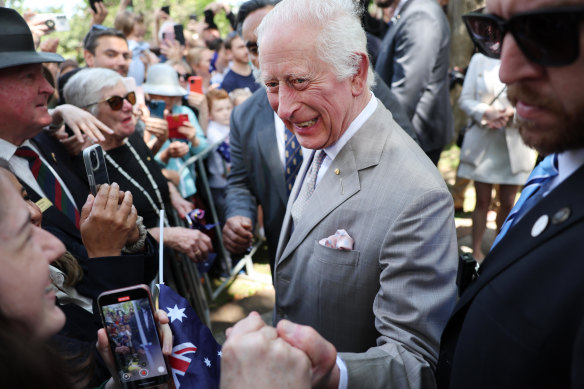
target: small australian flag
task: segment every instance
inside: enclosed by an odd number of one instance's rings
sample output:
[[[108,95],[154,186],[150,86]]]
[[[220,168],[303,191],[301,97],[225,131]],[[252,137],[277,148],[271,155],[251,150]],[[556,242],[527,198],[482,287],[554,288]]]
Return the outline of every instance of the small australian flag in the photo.
[[[168,315],[173,336],[173,354],[169,357],[174,382],[177,389],[202,388],[219,388],[220,375],[221,347],[215,340],[210,330],[199,319],[197,315],[186,300],[169,287],[159,284],[160,291],[159,298],[159,308],[165,311]]]

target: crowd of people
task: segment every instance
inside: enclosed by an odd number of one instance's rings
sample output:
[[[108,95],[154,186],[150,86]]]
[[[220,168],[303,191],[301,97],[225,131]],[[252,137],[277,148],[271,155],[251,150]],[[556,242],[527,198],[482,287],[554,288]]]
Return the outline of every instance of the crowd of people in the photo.
[[[101,317],[96,298],[104,291],[152,282],[157,275],[161,210],[168,216],[164,222],[164,250],[201,262],[222,249],[211,235],[180,221],[196,209],[214,206],[222,229],[223,245],[234,257],[245,253],[260,233],[265,234],[276,297],[272,327],[254,312],[228,330],[222,353],[220,388],[519,388],[582,387],[584,383],[584,289],[577,245],[583,231],[584,151],[584,91],[579,82],[584,66],[584,0],[486,0],[486,6],[462,17],[478,52],[470,60],[458,103],[470,120],[462,145],[458,177],[474,181],[477,202],[473,215],[473,252],[479,263],[459,261],[452,195],[435,165],[454,136],[449,80],[450,29],[441,3],[434,0],[372,0],[383,13],[378,18],[368,12],[368,0],[247,0],[235,12],[218,2],[205,8],[204,23],[193,16],[185,27],[173,20],[165,8],[155,11],[151,43],[144,40],[148,30],[144,16],[130,9],[130,1],[122,0],[113,26],[102,25],[108,10],[98,1],[83,41],[83,66],[58,54],[58,45],[35,18],[26,19],[13,9],[0,7],[0,239],[0,346],[6,385],[13,387],[120,387],[111,349],[127,349],[126,374],[147,350],[135,341],[143,327],[153,328],[154,323],[132,324],[137,306],[125,302]],[[91,193],[81,152],[94,144],[102,146],[109,181]],[[498,186],[497,238],[489,251],[483,253],[482,242],[494,184]],[[172,335],[165,307],[155,313],[164,356],[172,353]],[[200,175],[186,160],[206,152],[206,175],[212,199],[205,198]],[[223,37],[213,19],[218,12],[225,12],[230,30]]]

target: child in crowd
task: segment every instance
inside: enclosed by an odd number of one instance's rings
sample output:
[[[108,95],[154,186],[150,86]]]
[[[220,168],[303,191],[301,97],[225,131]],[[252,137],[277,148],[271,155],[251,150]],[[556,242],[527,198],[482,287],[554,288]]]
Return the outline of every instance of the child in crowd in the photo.
[[[179,85],[178,74],[171,66],[164,64],[156,64],[149,68],[146,81],[143,85],[144,91],[148,96],[149,100],[162,100],[165,104],[165,116],[170,122],[179,115],[185,115],[188,119],[178,126],[176,133],[169,128],[169,139],[164,143],[156,156],[156,160],[166,169],[178,173],[187,159],[204,150],[208,144],[203,131],[195,115],[191,109],[181,105],[182,97],[186,94],[186,90]],[[178,188],[183,198],[190,199],[196,193],[194,165],[182,171],[179,177],[174,176],[169,178],[179,180]]]
[[[229,126],[230,117],[233,105],[227,92],[219,89],[215,89],[207,92],[206,97],[209,110],[209,119],[207,131],[207,138],[210,144],[218,144],[217,150],[209,156],[207,163],[209,176],[208,177],[209,184],[220,223],[224,226],[225,218],[225,193],[227,185],[227,175],[230,169],[229,134],[230,127]]]

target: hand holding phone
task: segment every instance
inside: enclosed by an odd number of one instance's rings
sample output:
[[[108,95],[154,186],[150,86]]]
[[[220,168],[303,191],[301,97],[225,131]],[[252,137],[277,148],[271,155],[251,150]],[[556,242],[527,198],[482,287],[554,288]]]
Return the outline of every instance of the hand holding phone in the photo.
[[[101,184],[109,184],[109,178],[105,161],[103,150],[100,145],[96,144],[86,148],[83,152],[83,157],[90,188],[92,194],[95,196]]]
[[[90,5],[93,11],[93,12],[97,14],[98,12],[95,6],[95,3],[100,2],[102,2],[102,0],[89,0]]]
[[[144,388],[163,384],[169,381],[169,368],[162,352],[160,333],[154,317],[153,303],[147,285],[137,285],[131,287],[103,292],[98,298],[97,302],[104,327],[106,331],[116,370],[124,387],[133,388]]]

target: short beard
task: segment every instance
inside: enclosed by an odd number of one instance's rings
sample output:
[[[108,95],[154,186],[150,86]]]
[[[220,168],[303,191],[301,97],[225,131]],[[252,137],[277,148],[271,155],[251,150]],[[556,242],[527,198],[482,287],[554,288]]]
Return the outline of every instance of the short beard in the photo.
[[[380,1],[376,0],[375,3],[376,6],[380,8],[387,8],[393,5],[394,5],[395,2],[397,6],[398,0],[386,0]]]
[[[508,86],[508,97],[514,107],[518,100],[524,101],[529,104],[537,106],[544,107],[555,115],[557,123],[557,128],[544,128],[536,122],[522,119],[516,115],[515,119],[515,123],[518,127],[520,135],[526,145],[535,149],[542,155],[547,155],[551,153],[560,153],[564,151],[584,148],[584,115],[576,115],[568,113],[555,99],[542,95],[525,84],[517,83]]]

